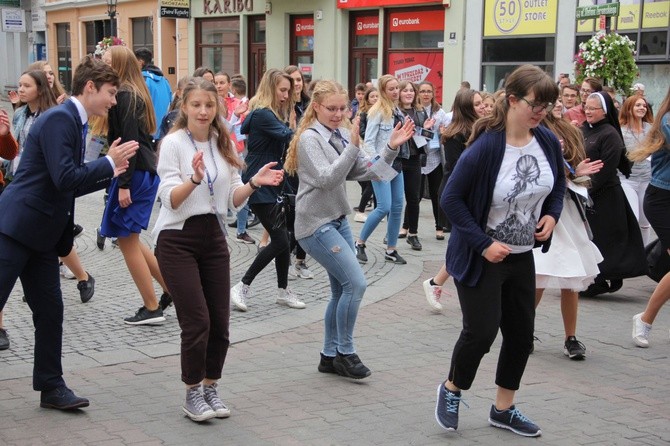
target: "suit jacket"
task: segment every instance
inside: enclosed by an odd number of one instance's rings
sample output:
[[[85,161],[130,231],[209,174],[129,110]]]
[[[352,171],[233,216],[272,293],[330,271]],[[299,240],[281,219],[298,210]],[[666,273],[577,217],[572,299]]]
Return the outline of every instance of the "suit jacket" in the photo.
[[[13,180],[0,197],[0,232],[36,251],[44,252],[55,248],[61,257],[69,253],[73,245],[74,201],[76,197],[104,188],[113,177],[113,170],[110,162],[104,158],[85,164],[82,159],[84,146],[82,122],[75,104],[70,100],[43,113],[32,126],[26,140],[21,162]]]

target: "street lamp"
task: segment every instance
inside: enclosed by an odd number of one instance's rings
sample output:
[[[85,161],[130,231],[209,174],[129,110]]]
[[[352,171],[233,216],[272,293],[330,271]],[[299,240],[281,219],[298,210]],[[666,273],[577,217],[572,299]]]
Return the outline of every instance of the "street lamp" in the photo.
[[[107,8],[107,13],[110,18],[110,26],[111,36],[116,36],[116,23],[115,19],[116,15],[117,3],[118,0],[106,0]]]

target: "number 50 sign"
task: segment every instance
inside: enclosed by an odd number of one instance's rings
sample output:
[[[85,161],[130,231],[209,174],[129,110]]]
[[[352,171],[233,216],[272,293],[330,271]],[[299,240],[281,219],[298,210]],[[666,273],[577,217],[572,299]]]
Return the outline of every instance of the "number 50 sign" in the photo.
[[[484,36],[520,35],[551,34],[556,33],[557,0],[486,0],[485,13]]]

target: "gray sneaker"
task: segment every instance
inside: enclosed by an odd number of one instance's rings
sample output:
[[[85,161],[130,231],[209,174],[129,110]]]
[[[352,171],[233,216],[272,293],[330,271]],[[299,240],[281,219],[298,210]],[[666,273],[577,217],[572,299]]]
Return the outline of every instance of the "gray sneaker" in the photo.
[[[214,383],[210,385],[203,385],[203,396],[205,401],[212,409],[215,413],[217,418],[226,418],[230,416],[231,412],[218,396],[217,387],[217,383]]]
[[[131,325],[153,325],[162,323],[166,320],[163,314],[163,310],[159,307],[155,310],[148,310],[146,307],[142,306],[137,311],[135,315],[124,319],[124,323]]]
[[[186,397],[185,402],[182,408],[184,413],[193,421],[200,422],[216,417],[216,412],[208,404],[205,400],[203,395],[201,392],[201,386],[192,387],[186,390]]]

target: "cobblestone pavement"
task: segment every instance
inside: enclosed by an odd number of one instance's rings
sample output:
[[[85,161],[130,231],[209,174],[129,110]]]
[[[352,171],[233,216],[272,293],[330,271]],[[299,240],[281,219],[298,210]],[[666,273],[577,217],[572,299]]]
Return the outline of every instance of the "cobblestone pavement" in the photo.
[[[430,314],[420,283],[439,268],[446,244],[434,240],[428,202],[423,202],[420,231],[425,250],[415,253],[401,240],[399,246],[409,265],[399,266],[383,262],[381,227],[368,242],[370,261],[364,266],[370,285],[357,321],[356,340],[360,356],[374,373],[367,380],[353,381],[316,372],[323,333],[321,321],[329,293],[324,271],[313,261],[307,261],[317,277],[313,280],[298,280],[288,283],[308,303],[306,310],[291,310],[274,304],[275,273],[270,267],[254,281],[249,313],[232,312],[231,327],[233,341],[220,384],[221,394],[233,412],[232,418],[197,425],[181,415],[183,387],[179,379],[179,327],[172,307],[165,324],[158,327],[128,327],[121,322],[142,304],[118,249],[97,250],[94,233],[102,212],[102,192],[81,198],[77,205],[77,222],[87,230],[76,242],[83,264],[96,279],[96,296],[87,304],[80,303],[75,281],[62,280],[65,305],[64,364],[66,382],[80,394],[91,399],[91,407],[77,413],[62,413],[38,408],[39,395],[31,390],[33,332],[30,311],[21,300],[21,287],[18,283],[6,308],[5,324],[11,336],[12,348],[0,354],[0,445],[195,445],[202,444],[279,445],[399,445],[531,443],[557,445],[670,444],[670,342],[667,335],[670,322],[667,309],[662,310],[652,333],[652,348],[636,349],[630,340],[631,316],[642,310],[655,284],[645,277],[626,281],[623,289],[613,295],[581,301],[578,337],[588,348],[588,358],[582,362],[569,361],[562,354],[562,327],[558,294],[548,292],[538,310],[536,328],[537,342],[516,401],[521,409],[543,428],[543,437],[531,441],[488,426],[487,415],[495,390],[493,380],[500,339],[483,361],[472,389],[463,395],[470,408],[462,407],[458,434],[444,433],[434,421],[435,387],[446,375],[452,348],[460,329],[460,311],[453,284],[449,282],[444,314]],[[231,242],[232,280],[237,282],[255,255],[256,246]],[[359,187],[350,185],[350,197],[353,204]],[[261,233],[258,226],[248,231],[257,240]],[[355,234],[362,225],[352,222]]]

